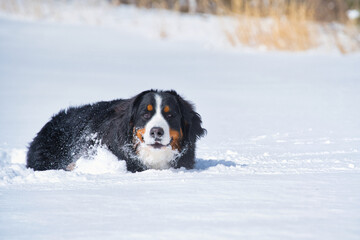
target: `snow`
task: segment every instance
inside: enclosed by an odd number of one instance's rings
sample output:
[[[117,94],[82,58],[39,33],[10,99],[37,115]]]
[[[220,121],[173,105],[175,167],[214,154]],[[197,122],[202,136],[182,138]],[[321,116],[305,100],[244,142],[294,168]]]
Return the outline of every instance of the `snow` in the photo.
[[[355,9],[352,9],[347,11],[347,15],[349,19],[354,20],[360,17],[360,15],[359,11]]]
[[[110,152],[109,150],[104,147],[98,147],[95,152],[93,156],[90,157],[92,158],[86,157],[81,157],[76,163],[76,168],[73,170],[76,172],[83,173],[96,174],[115,173],[122,172],[126,172],[126,165],[124,161],[118,161],[117,157]]]
[[[208,41],[195,35],[193,40],[186,34],[188,40],[152,38],[140,30],[106,24],[80,23],[75,21],[35,20],[2,14],[0,21],[0,239],[241,239],[360,239],[360,127],[359,122],[360,54],[340,55],[335,52],[314,51],[301,53],[262,52],[239,49],[232,51],[226,47],[209,47],[211,42],[219,42],[210,36]],[[25,167],[26,147],[43,125],[60,109],[97,101],[130,97],[149,88],[174,89],[196,104],[196,109],[201,115],[208,135],[199,142],[195,169],[150,170],[139,173],[126,173],[124,162],[118,162],[105,148],[99,148],[91,159],[80,159],[78,168],[71,172],[55,171],[35,172]],[[149,19],[155,13],[143,11]],[[196,24],[188,31],[197,32]]]

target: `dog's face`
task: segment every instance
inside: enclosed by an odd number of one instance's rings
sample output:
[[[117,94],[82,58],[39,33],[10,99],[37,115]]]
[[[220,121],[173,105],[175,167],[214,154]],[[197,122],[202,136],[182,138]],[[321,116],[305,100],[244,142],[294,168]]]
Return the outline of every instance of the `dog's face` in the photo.
[[[184,117],[177,96],[168,92],[148,92],[139,98],[133,117],[133,141],[136,152],[141,161],[149,168],[160,169],[168,168],[172,166],[172,162],[181,151],[182,150],[183,132],[182,126],[184,121]]]

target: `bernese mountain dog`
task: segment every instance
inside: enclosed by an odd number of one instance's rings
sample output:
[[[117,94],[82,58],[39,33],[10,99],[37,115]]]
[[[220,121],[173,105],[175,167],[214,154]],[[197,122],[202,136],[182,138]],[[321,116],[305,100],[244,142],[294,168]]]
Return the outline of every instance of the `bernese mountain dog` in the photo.
[[[54,169],[72,170],[76,165],[76,160],[81,157],[88,156],[90,150],[97,146],[105,147],[110,151],[120,160],[125,160],[128,171],[135,172],[150,169],[184,168],[189,169],[194,168],[196,141],[207,132],[201,125],[202,121],[200,115],[194,110],[194,106],[189,102],[185,100],[174,91],[147,90],[129,99],[123,99],[99,102],[78,107],[71,107],[58,113],[44,126],[30,144],[27,154],[27,167],[40,171]]]

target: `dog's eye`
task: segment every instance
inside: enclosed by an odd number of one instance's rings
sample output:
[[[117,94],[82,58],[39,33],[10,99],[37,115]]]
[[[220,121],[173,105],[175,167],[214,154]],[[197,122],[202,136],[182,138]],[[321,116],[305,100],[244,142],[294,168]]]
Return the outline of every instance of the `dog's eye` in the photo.
[[[152,118],[151,117],[151,114],[149,113],[145,113],[144,115],[143,113],[143,118],[148,119]]]
[[[168,113],[164,116],[169,119],[173,117],[174,116],[170,113]]]

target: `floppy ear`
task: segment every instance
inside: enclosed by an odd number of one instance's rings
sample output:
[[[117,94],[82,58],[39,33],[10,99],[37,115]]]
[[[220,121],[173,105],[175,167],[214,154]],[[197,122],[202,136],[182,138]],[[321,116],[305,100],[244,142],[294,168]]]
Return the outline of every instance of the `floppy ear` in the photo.
[[[154,92],[154,90],[146,90],[148,91],[144,91],[130,99],[129,100],[129,104],[127,113],[128,113],[127,119],[128,117],[128,123],[131,125],[129,126],[133,125],[135,116],[136,113],[142,98],[145,94],[152,92]]]
[[[195,141],[206,134],[206,129],[202,128],[201,124],[202,124],[201,116],[194,110],[194,105],[188,101],[185,100],[174,91],[170,91],[171,94],[175,95],[179,104],[181,113],[182,115],[182,127],[185,139],[191,141],[189,142],[195,143]]]
[[[117,104],[110,109],[114,114],[116,116],[117,116],[118,121],[117,123],[120,128],[121,129],[125,132],[127,132],[127,136],[131,138],[134,124],[135,113],[136,115],[137,110],[143,96],[148,93],[153,91],[154,90],[149,90],[147,91],[141,92],[141,93],[129,99],[123,101]]]
[[[113,112],[119,116],[122,116],[124,122],[132,124],[134,120],[135,115],[141,100],[144,95],[150,92],[153,92],[153,90],[146,90],[148,91],[144,91],[137,95],[129,99],[124,100],[121,102],[113,106],[112,107],[109,111]]]

